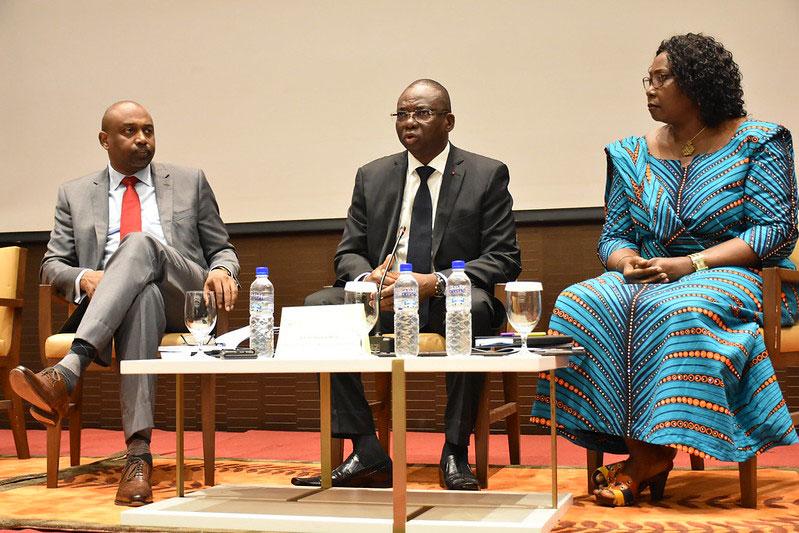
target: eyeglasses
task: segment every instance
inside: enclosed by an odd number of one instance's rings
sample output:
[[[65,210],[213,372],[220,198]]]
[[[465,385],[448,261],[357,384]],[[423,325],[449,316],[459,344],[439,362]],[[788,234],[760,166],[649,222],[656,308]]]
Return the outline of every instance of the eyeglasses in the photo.
[[[663,86],[666,81],[673,78],[674,76],[670,74],[656,74],[651,77],[645,77],[642,79],[643,87],[647,90],[651,88],[658,89]]]
[[[445,115],[450,113],[450,111],[437,111],[430,109],[420,109],[412,111],[398,111],[389,115],[394,118],[395,118],[397,122],[403,122],[411,118],[418,122],[427,122],[437,115]]]

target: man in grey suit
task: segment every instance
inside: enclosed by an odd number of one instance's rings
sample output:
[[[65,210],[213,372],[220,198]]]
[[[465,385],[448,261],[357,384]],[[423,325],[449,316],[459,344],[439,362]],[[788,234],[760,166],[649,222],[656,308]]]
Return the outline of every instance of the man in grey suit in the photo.
[[[109,365],[112,342],[119,359],[144,359],[157,357],[157,347],[165,331],[184,331],[183,308],[185,291],[202,289],[215,293],[218,306],[231,310],[237,298],[238,259],[222,221],[213,192],[201,170],[151,162],[155,151],[154,122],[145,108],[132,101],[120,101],[108,108],[103,117],[98,141],[108,153],[109,165],[100,171],[65,183],[59,188],[54,225],[40,271],[41,281],[52,285],[68,300],[81,303],[79,323],[70,352],[56,365],[35,374],[22,366],[11,371],[11,383],[16,393],[32,404],[31,413],[37,420],[51,425],[67,413],[68,397],[90,362]],[[115,500],[118,505],[142,505],[152,501],[151,481],[152,461],[150,446],[155,394],[155,376],[122,375],[120,387],[122,422],[127,445],[127,459]]]
[[[473,335],[494,334],[504,321],[504,306],[493,297],[494,284],[515,279],[521,270],[520,251],[517,245],[507,167],[503,163],[451,146],[448,135],[455,123],[447,90],[436,81],[424,79],[413,82],[400,96],[395,115],[397,136],[407,151],[378,159],[359,168],[344,231],[334,259],[338,286],[314,293],[306,299],[306,305],[338,304],[344,301],[342,285],[351,280],[379,281],[388,264],[388,258],[401,227],[409,229],[399,241],[394,269],[387,273],[381,303],[383,331],[393,328],[393,285],[398,276],[397,263],[410,262],[419,285],[421,331],[445,334],[444,286],[453,260],[466,260],[466,274],[471,278]],[[333,374],[332,383],[333,434],[339,438],[352,438],[354,452],[332,473],[334,486],[390,486],[392,464],[377,442],[372,415],[358,374]],[[445,439],[440,464],[442,483],[451,490],[478,490],[478,484],[468,465],[468,442],[476,419],[478,399],[485,375],[477,373],[448,373],[447,378],[448,401],[445,414]],[[319,486],[319,477],[292,479],[294,485]]]

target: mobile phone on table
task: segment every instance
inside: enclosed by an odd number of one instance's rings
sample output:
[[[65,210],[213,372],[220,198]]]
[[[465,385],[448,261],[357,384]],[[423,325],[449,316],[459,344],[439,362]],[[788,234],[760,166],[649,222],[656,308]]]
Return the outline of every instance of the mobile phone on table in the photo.
[[[257,354],[255,353],[254,349],[250,348],[236,348],[234,349],[224,349],[220,350],[220,356],[224,359],[253,359],[257,358]]]

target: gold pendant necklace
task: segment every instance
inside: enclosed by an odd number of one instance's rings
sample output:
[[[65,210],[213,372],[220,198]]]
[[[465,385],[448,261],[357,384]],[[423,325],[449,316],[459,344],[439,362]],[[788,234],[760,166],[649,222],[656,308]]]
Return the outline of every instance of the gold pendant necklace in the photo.
[[[700,131],[684,144],[681,150],[682,155],[687,157],[692,155],[695,151],[695,147],[692,142],[701,134],[705,131],[706,127],[705,125]]]

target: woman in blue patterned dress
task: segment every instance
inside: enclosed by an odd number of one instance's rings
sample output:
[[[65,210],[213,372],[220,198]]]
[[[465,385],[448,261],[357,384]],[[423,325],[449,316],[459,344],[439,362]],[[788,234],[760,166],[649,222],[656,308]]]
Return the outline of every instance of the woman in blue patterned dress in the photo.
[[[597,253],[608,271],[599,277],[569,287],[559,295],[550,323],[551,331],[572,336],[588,353],[557,374],[558,428],[560,434],[587,448],[616,453],[629,453],[629,458],[597,474],[596,502],[605,505],[629,505],[648,486],[654,499],[660,499],[677,450],[727,461],[741,462],[774,446],[795,443],[797,438],[762,337],[762,280],[759,268],[769,266],[795,268],[788,258],[796,242],[796,185],[791,135],[783,126],[746,118],[739,70],[730,53],[711,37],[687,33],[662,42],[643,82],[652,119],[665,123],[644,136],[625,138],[607,146],[606,218]],[[535,423],[549,424],[548,374],[541,374],[532,416]],[[782,324],[793,324],[797,315],[797,287],[784,285]]]

